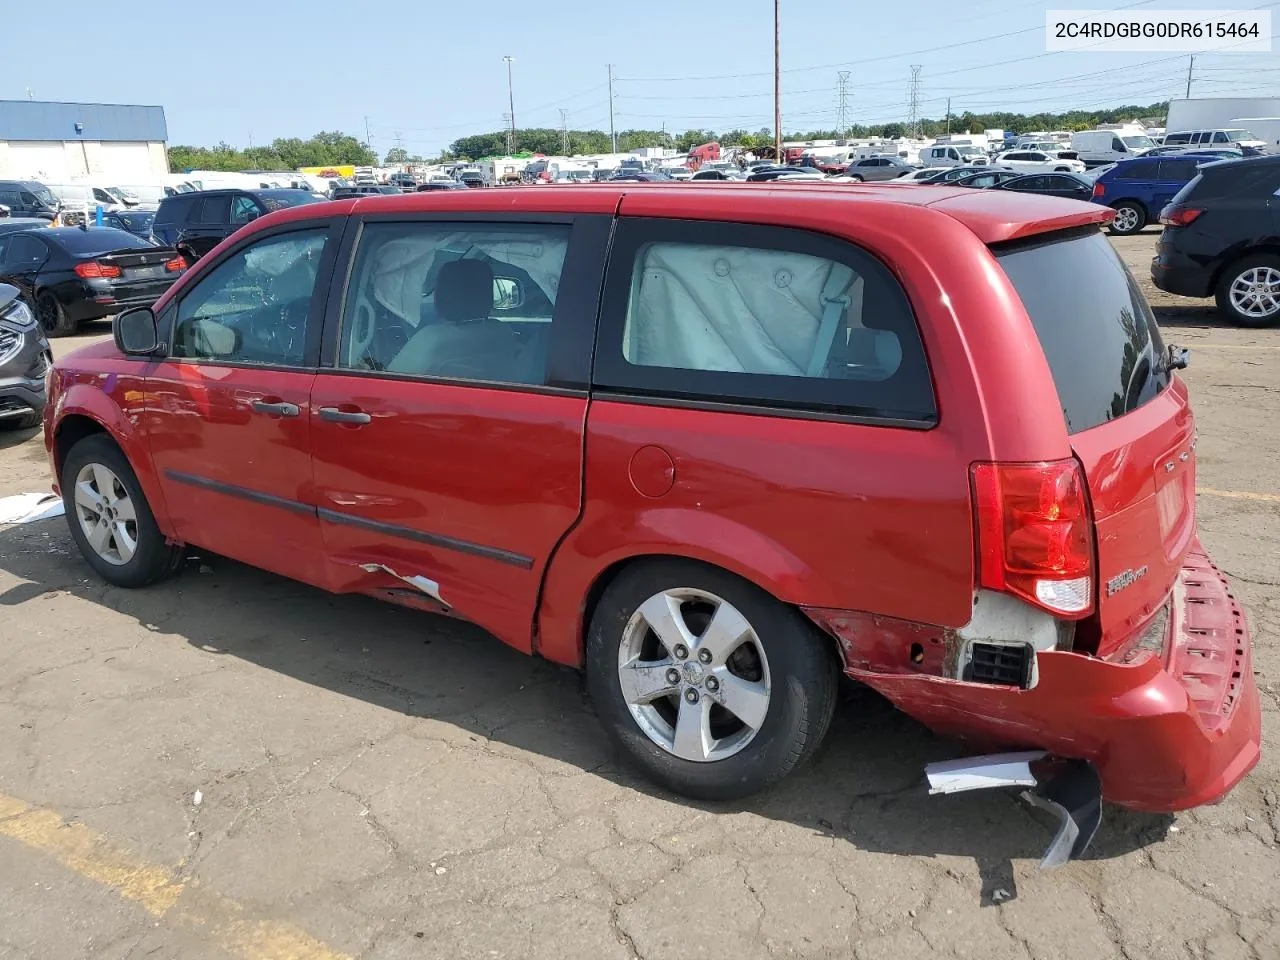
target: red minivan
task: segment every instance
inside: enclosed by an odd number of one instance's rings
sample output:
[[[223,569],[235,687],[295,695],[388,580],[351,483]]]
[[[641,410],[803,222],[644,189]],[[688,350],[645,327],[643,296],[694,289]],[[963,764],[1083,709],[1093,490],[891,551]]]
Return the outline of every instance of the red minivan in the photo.
[[[44,435],[73,536],[91,567],[113,585],[141,587],[177,569],[187,543],[336,592],[356,592],[473,621],[515,648],[585,670],[599,718],[628,755],[659,783],[695,798],[737,798],[778,780],[815,751],[829,727],[840,672],[870,686],[929,727],[991,747],[1043,750],[1046,763],[1088,769],[1107,800],[1135,809],[1172,810],[1219,800],[1259,759],[1260,717],[1244,613],[1196,538],[1195,425],[1178,369],[1186,354],[1165,346],[1148,305],[1101,231],[1111,210],[1053,198],[948,188],[608,185],[391,196],[308,205],[264,216],[219,245],[153,307],[117,316],[114,342],[88,347],[56,363]]]

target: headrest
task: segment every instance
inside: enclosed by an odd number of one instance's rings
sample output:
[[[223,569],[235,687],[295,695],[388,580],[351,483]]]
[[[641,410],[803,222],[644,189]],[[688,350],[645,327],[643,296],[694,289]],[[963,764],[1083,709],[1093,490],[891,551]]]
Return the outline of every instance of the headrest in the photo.
[[[487,318],[493,306],[493,291],[494,277],[493,270],[487,262],[475,259],[461,259],[443,263],[437,277],[435,291],[435,303],[438,314],[443,320],[455,323]]]

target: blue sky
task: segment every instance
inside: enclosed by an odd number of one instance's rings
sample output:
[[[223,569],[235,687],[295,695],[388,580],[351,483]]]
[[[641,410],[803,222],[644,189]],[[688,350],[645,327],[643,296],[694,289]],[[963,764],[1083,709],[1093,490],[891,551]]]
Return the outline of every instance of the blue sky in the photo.
[[[607,63],[614,63],[617,128],[758,128],[772,124],[772,0],[643,0],[639,2],[494,0],[368,5],[368,17],[350,13],[358,5],[321,0],[298,6],[237,0],[152,6],[146,15],[114,15],[129,39],[99,44],[114,65],[104,68],[95,56],[93,31],[81,34],[79,56],[52,55],[38,44],[11,45],[5,50],[0,97],[52,100],[162,104],[173,143],[209,145],[223,139],[238,146],[335,128],[364,138],[366,116],[373,145],[381,154],[399,142],[413,153],[431,154],[461,135],[503,128],[507,104],[506,54],[514,57],[515,115],[519,126],[559,126],[563,107],[571,128],[608,129]],[[782,0],[783,129],[833,127],[836,119],[838,71],[847,68],[850,122],[886,122],[905,118],[911,64],[920,63],[921,116],[942,116],[949,95],[954,113],[1005,108],[1019,112],[1161,100],[1184,92],[1188,57],[1174,54],[1045,53],[1044,10],[1072,8],[1193,9],[1221,6],[1278,10],[1280,1],[1215,4],[1208,0],[1053,0],[1043,3],[1009,0],[878,0],[840,5],[819,0]],[[1196,58],[1195,95],[1280,95],[1280,52],[1269,54],[1214,54]],[[101,23],[101,2],[61,0],[57,17],[63,23]]]

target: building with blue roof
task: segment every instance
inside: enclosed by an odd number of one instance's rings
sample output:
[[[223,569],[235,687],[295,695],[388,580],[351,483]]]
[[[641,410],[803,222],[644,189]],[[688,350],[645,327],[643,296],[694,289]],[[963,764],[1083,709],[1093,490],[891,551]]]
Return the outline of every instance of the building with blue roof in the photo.
[[[48,183],[99,181],[116,185],[157,184],[168,174],[166,117],[161,106],[49,102],[29,100],[0,100],[0,179],[30,179]]]

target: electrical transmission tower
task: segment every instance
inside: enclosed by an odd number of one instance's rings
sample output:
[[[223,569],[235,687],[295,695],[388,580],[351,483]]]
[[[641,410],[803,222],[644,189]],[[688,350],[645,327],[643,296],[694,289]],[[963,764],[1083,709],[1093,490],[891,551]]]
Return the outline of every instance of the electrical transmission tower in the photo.
[[[852,72],[847,70],[838,71],[838,95],[837,134],[847,139],[849,128],[848,103],[848,83]]]
[[[911,65],[911,77],[909,89],[909,94],[907,128],[909,135],[915,138],[919,137],[920,80],[921,65]]]
[[[559,110],[561,118],[562,130],[562,153],[565,157],[569,155],[569,145],[567,129],[567,109],[561,107]]]

